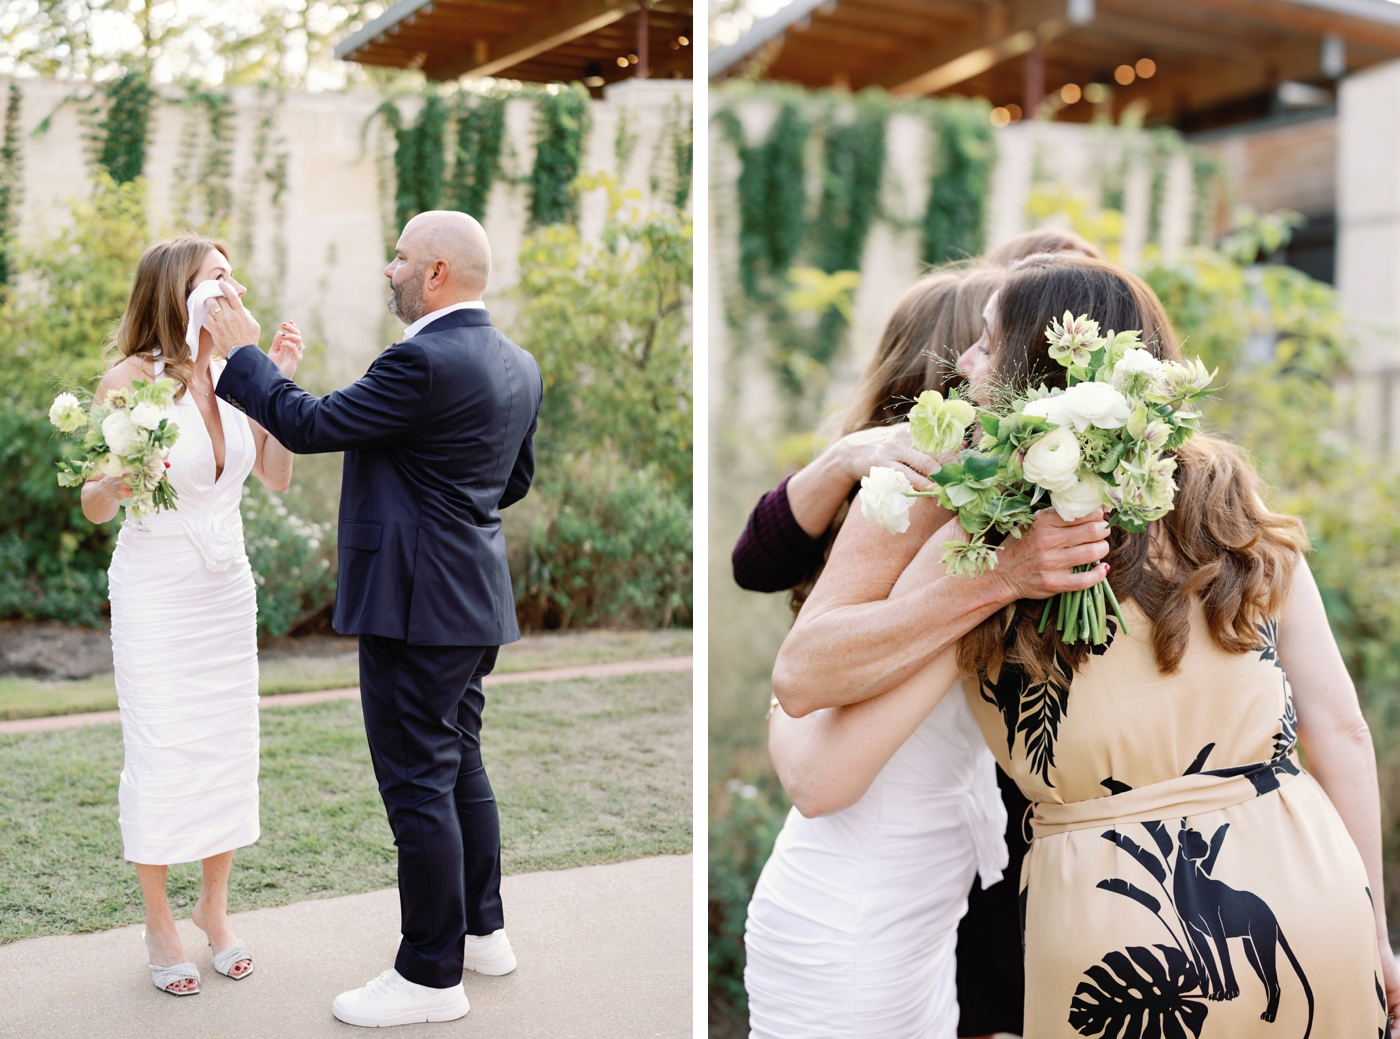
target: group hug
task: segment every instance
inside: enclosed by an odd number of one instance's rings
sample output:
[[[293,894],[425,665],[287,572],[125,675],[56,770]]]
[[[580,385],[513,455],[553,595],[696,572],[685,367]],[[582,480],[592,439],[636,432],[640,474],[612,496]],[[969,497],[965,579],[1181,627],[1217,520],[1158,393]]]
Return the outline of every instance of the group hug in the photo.
[[[771,763],[793,804],[748,906],[745,977],[752,1039],[948,1039],[1010,1033],[1033,1039],[1103,1036],[1127,1039],[1386,1039],[1400,996],[1400,976],[1389,944],[1383,892],[1381,811],[1373,744],[1307,561],[1308,537],[1299,519],[1274,512],[1248,458],[1227,440],[1203,431],[1168,446],[1171,505],[1139,530],[1114,520],[1113,500],[1073,510],[1043,507],[1025,528],[996,534],[995,566],[975,574],[948,565],[969,531],[933,478],[997,432],[974,423],[951,451],[925,453],[909,419],[921,398],[988,406],[1015,394],[1054,398],[1067,387],[1081,316],[1105,330],[1138,330],[1143,372],[1184,360],[1166,311],[1146,283],[1070,232],[1042,230],[1011,239],[974,262],[925,274],[901,298],[845,412],[839,440],[757,502],[732,556],[736,582],[755,592],[791,591],[795,620],[775,662],[769,736]],[[1114,605],[1099,640],[1065,637],[1046,601],[1105,583]],[[874,471],[908,489],[907,529],[896,535],[862,502]]]

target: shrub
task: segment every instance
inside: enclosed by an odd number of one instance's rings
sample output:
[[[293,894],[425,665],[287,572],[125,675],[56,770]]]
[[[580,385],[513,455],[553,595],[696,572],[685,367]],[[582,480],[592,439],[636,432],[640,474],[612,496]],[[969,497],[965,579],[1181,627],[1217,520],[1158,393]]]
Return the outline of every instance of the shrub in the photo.
[[[610,457],[580,456],[562,472],[549,473],[532,494],[537,499],[512,532],[511,551],[517,613],[520,623],[527,628],[563,628],[586,625],[649,627],[689,626],[692,620],[692,516],[687,501],[653,468],[632,470]]]
[[[747,998],[743,983],[745,958],[744,936],[747,908],[761,872],[789,810],[791,804],[775,777],[761,776],[749,781],[733,778],[726,784],[720,805],[712,811],[709,831],[708,944],[708,983],[712,1034],[746,1035]]]
[[[242,511],[245,545],[257,587],[258,609],[258,636],[280,636],[324,610],[334,599],[337,575],[333,563],[334,538],[332,524],[307,521],[295,491],[281,494],[267,490],[254,478],[243,487]]]

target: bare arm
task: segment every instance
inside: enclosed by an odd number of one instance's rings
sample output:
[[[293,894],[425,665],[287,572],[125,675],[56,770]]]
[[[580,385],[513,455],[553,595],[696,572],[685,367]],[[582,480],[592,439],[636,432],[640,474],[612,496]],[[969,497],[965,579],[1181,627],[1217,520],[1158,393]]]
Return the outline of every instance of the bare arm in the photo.
[[[909,425],[905,423],[888,429],[865,430],[847,435],[828,447],[818,458],[791,477],[787,485],[788,504],[796,521],[811,538],[820,537],[829,527],[854,486],[875,466],[886,466],[902,472],[918,491],[931,490],[933,485],[926,477],[941,468],[937,460],[916,450],[910,442]]]
[[[86,481],[81,489],[81,505],[85,517],[94,524],[102,524],[116,517],[122,499],[132,497],[124,476],[113,477],[102,476]],[[129,389],[136,380],[155,378],[147,362],[141,356],[131,356],[113,366],[102,379],[94,396],[94,402],[102,402],[113,389]]]
[[[1090,587],[1107,576],[1103,566],[1076,575],[1070,568],[1099,561],[1108,553],[1106,525],[1099,510],[1074,523],[1066,523],[1050,508],[1038,514],[1035,524],[1020,540],[1012,539],[998,554],[997,568],[977,578],[947,575],[896,599],[889,598],[897,579],[934,531],[953,517],[928,499],[918,499],[910,510],[910,530],[894,536],[865,520],[859,509],[852,509],[834,545],[827,566],[779,652],[773,674],[774,693],[788,714],[797,718],[819,708],[850,704],[883,693],[906,681],[989,616],[1022,598],[1045,599],[1059,592]]]
[[[778,777],[799,811],[808,818],[841,810],[857,802],[897,750],[923,722],[958,678],[955,646],[950,646],[912,677],[887,692],[855,704],[817,711],[797,719],[776,708],[770,722],[769,753]],[[941,543],[957,535],[953,527],[947,525],[928,540],[897,581],[890,598],[910,595],[923,585],[944,575]]]
[[[1367,873],[1373,903],[1390,1010],[1400,1008],[1400,977],[1391,952],[1386,921],[1382,868],[1381,810],[1374,746],[1352,682],[1333,638],[1318,588],[1306,562],[1300,561],[1280,620],[1277,650],[1294,695],[1299,740],[1306,755],[1308,768],[1332,802],[1361,854]]]

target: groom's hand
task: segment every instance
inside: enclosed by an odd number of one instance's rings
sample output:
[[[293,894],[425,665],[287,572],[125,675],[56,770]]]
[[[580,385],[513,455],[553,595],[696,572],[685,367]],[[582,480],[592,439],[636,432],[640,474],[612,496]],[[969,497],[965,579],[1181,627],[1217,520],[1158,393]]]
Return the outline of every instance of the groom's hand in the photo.
[[[223,296],[211,299],[209,306],[209,327],[214,346],[226,358],[233,349],[242,346],[257,345],[260,337],[260,325],[243,306],[233,285],[226,281],[221,284]]]

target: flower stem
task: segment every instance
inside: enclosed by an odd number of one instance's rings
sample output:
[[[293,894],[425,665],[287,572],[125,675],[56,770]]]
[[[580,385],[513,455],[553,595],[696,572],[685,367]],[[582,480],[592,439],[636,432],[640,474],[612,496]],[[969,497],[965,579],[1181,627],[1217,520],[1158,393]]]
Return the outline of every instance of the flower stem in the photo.
[[[1118,621],[1123,634],[1130,636],[1132,633],[1124,617],[1119,603],[1106,577],[1101,584],[1109,602]]]

